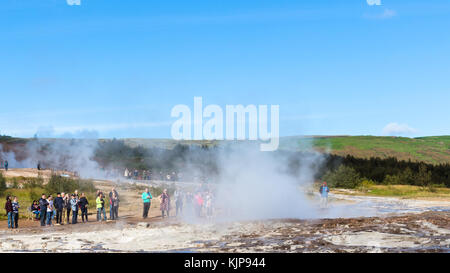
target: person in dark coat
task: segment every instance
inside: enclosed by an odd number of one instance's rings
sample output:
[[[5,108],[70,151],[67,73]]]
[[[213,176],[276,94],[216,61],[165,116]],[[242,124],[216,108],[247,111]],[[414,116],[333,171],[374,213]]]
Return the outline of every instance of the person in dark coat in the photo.
[[[54,201],[54,207],[56,210],[56,223],[61,225],[62,224],[62,217],[64,206],[64,201],[61,195],[61,193],[57,193],[57,196]]]
[[[81,193],[81,197],[79,201],[79,205],[81,212],[82,220],[84,224],[85,220],[85,218],[87,223],[88,221],[88,207],[89,203],[85,195],[85,193]]]
[[[41,226],[45,226],[46,224],[47,212],[47,208],[49,204],[46,198],[46,195],[44,194],[42,194],[42,196],[40,200],[39,201],[40,211],[41,215],[40,216],[40,220]]]

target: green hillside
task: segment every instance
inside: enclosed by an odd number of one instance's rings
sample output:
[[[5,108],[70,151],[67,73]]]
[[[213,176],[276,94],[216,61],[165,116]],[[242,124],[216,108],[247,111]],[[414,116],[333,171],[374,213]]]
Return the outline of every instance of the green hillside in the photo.
[[[450,163],[450,136],[438,136],[414,138],[396,137],[360,136],[326,136],[322,137],[294,137],[282,138],[280,148],[285,149],[303,149],[313,147],[317,150],[343,156],[350,155],[361,158],[378,157],[384,158],[389,157],[395,157],[401,160],[422,161],[433,164],[446,163]]]

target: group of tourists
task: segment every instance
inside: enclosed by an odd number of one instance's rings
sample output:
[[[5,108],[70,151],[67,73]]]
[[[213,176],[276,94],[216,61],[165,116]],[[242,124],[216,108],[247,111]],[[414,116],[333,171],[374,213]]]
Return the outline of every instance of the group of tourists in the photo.
[[[206,216],[207,218],[211,218],[213,214],[213,195],[211,191],[196,191],[195,195],[190,192],[184,192],[180,190],[174,190],[175,216],[183,215],[183,209],[186,209],[189,215],[194,215],[198,217]],[[170,217],[171,203],[171,198],[167,190],[165,188],[159,197],[160,204],[161,218]],[[153,198],[147,187],[142,194],[143,206],[143,217],[145,220],[148,216],[149,210],[151,205],[151,201]]]
[[[63,193],[57,193],[57,197],[55,198],[51,195],[42,194],[41,198],[37,201],[33,201],[30,210],[34,215],[36,220],[40,221],[41,226],[52,226],[54,218],[56,218],[56,225],[62,225],[65,223],[77,224],[79,212],[81,211],[81,217],[83,222],[88,222],[88,209],[89,203],[86,197],[85,193],[78,194],[76,189],[75,192],[71,194],[62,192]],[[72,213],[72,218],[69,217]]]
[[[165,173],[166,172],[159,171],[161,172],[153,172],[149,170],[141,170],[141,171],[134,169],[136,170],[131,170],[125,169],[123,175],[126,179],[143,180],[152,180],[173,181],[178,181],[181,176],[181,174],[174,171]]]
[[[77,189],[71,194],[62,192],[57,194],[55,199],[52,195],[41,194],[42,196],[38,201],[34,200],[30,208],[31,213],[34,215],[34,221],[40,221],[41,226],[52,226],[56,217],[56,225],[70,224],[77,224],[80,212],[82,222],[88,222],[88,211],[89,203],[86,197],[85,193],[78,194]],[[186,192],[176,189],[173,194],[175,206],[175,216],[180,216],[185,209],[189,215],[210,218],[213,216],[214,204],[214,195],[212,191],[208,189],[197,189],[194,194],[190,192]],[[5,205],[8,221],[8,228],[18,228],[19,212],[20,205],[16,196],[7,196]],[[118,220],[119,202],[119,195],[114,186],[109,193],[109,220]],[[107,221],[105,196],[102,191],[98,190],[96,196],[96,211],[97,221]],[[170,217],[171,203],[171,198],[167,189],[164,189],[159,197],[161,218]],[[149,213],[153,197],[147,187],[141,196],[143,204],[143,218],[146,219]],[[321,200],[320,205],[322,209],[328,207],[328,198],[329,188],[326,182],[323,182],[319,189]]]
[[[57,194],[55,199],[51,193],[50,195],[42,194],[41,199],[33,201],[29,210],[32,213],[34,221],[40,221],[41,226],[54,226],[53,222],[56,221],[55,225],[74,224],[78,224],[78,217],[81,215],[82,222],[88,222],[88,212],[89,202],[85,193],[79,194],[76,189],[72,194],[62,192]],[[18,228],[19,212],[20,205],[16,196],[7,196],[6,199],[5,208],[8,219],[8,228]],[[97,190],[96,201],[96,205],[97,221],[107,221],[106,213],[105,198],[103,192]],[[110,219],[114,220],[118,219],[119,200],[119,196],[114,186],[109,194],[110,212]]]

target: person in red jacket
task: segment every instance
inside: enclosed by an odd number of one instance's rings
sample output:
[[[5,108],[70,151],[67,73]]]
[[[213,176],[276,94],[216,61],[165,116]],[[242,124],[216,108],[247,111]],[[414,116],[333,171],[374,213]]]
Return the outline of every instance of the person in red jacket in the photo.
[[[8,196],[6,198],[5,209],[7,214],[8,222],[8,228],[14,228],[13,213],[13,208],[11,198],[12,197]]]

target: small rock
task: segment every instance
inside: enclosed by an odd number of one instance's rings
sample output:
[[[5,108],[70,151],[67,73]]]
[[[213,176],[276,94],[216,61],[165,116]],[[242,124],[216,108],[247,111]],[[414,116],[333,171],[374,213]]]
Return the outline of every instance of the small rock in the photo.
[[[140,222],[137,224],[137,227],[139,227],[147,228],[151,225],[148,223],[144,222]]]

